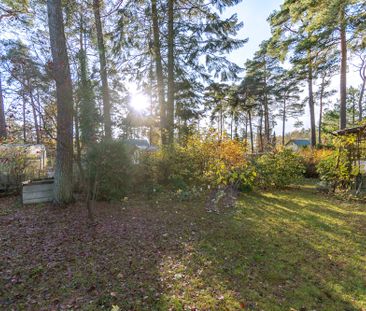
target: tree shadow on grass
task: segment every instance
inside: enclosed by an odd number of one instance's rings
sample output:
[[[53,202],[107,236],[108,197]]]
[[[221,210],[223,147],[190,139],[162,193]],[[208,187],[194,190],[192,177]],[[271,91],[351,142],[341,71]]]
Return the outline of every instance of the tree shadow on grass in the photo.
[[[293,192],[273,195],[249,194],[242,198],[236,211],[231,214],[217,217],[224,217],[223,224],[205,232],[197,245],[197,262],[211,262],[210,266],[202,276],[208,284],[220,275],[221,283],[245,304],[259,310],[287,310],[291,308],[311,310],[359,310],[365,303],[365,268],[363,262],[365,246],[365,239],[352,227],[352,211],[339,211],[340,206],[319,198],[316,194],[300,193],[294,196]]]
[[[5,259],[0,262],[1,275],[0,284],[0,309],[58,309],[109,310],[114,303],[124,310],[176,310],[194,308],[202,310],[236,310],[244,308],[251,310],[288,310],[292,307],[301,310],[359,310],[365,295],[365,270],[362,261],[364,257],[365,241],[353,225],[353,221],[359,218],[360,210],[347,209],[311,193],[290,191],[281,193],[247,194],[241,198],[237,208],[218,215],[206,212],[202,202],[179,203],[170,201],[155,203],[138,200],[123,204],[98,203],[95,209],[96,227],[89,227],[85,207],[77,204],[64,210],[47,207],[33,207],[17,210],[0,218],[1,253]]]

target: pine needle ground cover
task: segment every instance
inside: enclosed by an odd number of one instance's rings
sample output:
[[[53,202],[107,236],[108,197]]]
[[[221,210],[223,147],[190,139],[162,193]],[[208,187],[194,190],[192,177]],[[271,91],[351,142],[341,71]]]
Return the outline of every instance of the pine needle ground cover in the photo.
[[[204,202],[189,202],[179,203],[161,198],[151,201],[136,199],[114,204],[98,203],[95,208],[96,227],[88,226],[85,206],[78,202],[66,209],[58,209],[47,205],[22,208],[14,199],[0,199],[0,310],[112,310],[148,310],[364,310],[366,306],[366,209],[364,204],[342,202],[325,196],[309,187],[278,192],[249,193],[241,196],[236,207],[218,214],[205,211]]]

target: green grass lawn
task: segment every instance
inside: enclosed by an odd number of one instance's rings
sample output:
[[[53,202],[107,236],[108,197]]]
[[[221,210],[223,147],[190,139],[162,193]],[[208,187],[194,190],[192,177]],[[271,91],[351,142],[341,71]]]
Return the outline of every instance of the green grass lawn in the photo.
[[[0,261],[0,309],[65,309],[110,310],[112,305],[118,305],[121,310],[315,310],[366,310],[366,204],[339,201],[317,192],[311,186],[292,190],[242,194],[236,208],[224,210],[218,214],[205,211],[203,202],[186,202],[180,203],[164,199],[145,201],[134,199],[122,204],[98,204],[95,211],[97,226],[91,229],[87,224],[85,207],[79,203],[65,210],[56,210],[50,206],[21,208],[17,207],[3,208],[0,218],[1,254],[5,254],[5,260]]]

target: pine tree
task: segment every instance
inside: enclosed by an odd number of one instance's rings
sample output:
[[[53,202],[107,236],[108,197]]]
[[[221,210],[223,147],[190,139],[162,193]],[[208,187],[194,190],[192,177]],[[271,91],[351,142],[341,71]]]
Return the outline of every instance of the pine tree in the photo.
[[[189,3],[182,3],[168,0],[159,2],[155,0],[146,1],[129,2],[120,12],[120,18],[115,37],[115,45],[120,53],[125,53],[122,62],[128,63],[128,68],[133,68],[135,80],[145,81],[149,79],[151,55],[154,62],[153,80],[156,81],[160,115],[160,126],[162,143],[166,144],[174,138],[174,128],[178,128],[176,123],[191,115],[193,124],[199,113],[198,103],[203,94],[205,86],[213,83],[215,79],[224,81],[237,78],[241,68],[225,58],[223,54],[231,51],[243,45],[246,41],[233,38],[242,26],[239,22],[236,15],[223,19],[219,12],[227,7],[237,4],[238,0],[226,1],[218,1],[214,4],[205,5],[201,1],[195,0]],[[122,52],[129,47],[129,53]],[[170,14],[161,14],[166,11]],[[186,119],[186,124],[191,121]]]
[[[106,51],[104,39],[103,29],[101,17],[101,0],[93,0],[93,7],[98,47],[99,58],[100,68],[99,67],[102,85],[103,105],[104,130],[106,139],[112,139],[112,129],[111,112],[110,91],[108,81],[108,75],[107,71],[108,69],[106,55]]]
[[[309,10],[309,4],[304,0],[297,1],[291,0],[286,0],[279,11],[275,11],[269,18],[271,26],[272,34],[269,51],[281,59],[289,58],[298,77],[298,79],[306,81],[308,90],[308,102],[310,119],[311,135],[311,144],[313,148],[316,144],[315,102],[314,83],[319,73],[319,67],[327,57],[332,47],[327,44],[327,37],[325,33],[319,34],[311,27],[311,20]]]
[[[72,192],[73,186],[72,182],[73,168],[73,94],[68,57],[64,29],[61,0],[47,0],[48,21],[50,38],[50,43],[53,61],[52,66],[52,71],[56,84],[57,110],[57,147],[55,173],[54,200],[58,204],[68,204],[72,199]]]
[[[287,70],[281,69],[278,75],[275,91],[275,95],[276,99],[280,104],[279,113],[282,119],[282,145],[285,145],[286,123],[289,117],[294,118],[304,114],[304,107],[303,103],[300,99],[300,92],[299,82],[293,72]]]

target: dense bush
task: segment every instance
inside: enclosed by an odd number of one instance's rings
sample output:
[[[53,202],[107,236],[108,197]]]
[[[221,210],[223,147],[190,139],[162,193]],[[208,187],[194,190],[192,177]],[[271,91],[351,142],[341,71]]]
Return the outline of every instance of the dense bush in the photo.
[[[335,141],[337,148],[334,152],[327,157],[320,161],[317,167],[317,172],[319,173],[320,179],[324,182],[333,190],[337,188],[342,190],[346,190],[350,189],[359,173],[359,169],[357,165],[353,165],[353,160],[351,155],[351,151],[354,146],[356,142],[354,137],[350,136],[351,137],[339,138]]]
[[[255,177],[255,173],[246,158],[246,144],[243,142],[226,138],[219,139],[215,133],[211,132],[202,137],[196,136],[189,138],[185,146],[179,146],[174,152],[172,171],[171,178],[176,181],[178,178],[188,185],[218,187],[232,185],[236,187],[251,187]]]
[[[305,177],[310,178],[318,178],[319,176],[317,169],[317,165],[324,159],[328,157],[328,156],[332,154],[333,150],[324,148],[322,149],[318,149],[304,148],[298,152],[301,156],[303,158],[303,162],[305,166]]]
[[[261,187],[268,188],[274,187],[275,188],[283,188],[291,184],[295,184],[299,182],[303,177],[304,171],[305,173],[305,168],[301,157],[290,150],[286,149],[273,153],[269,153],[261,156],[256,160],[257,176],[256,180],[256,184]]]
[[[118,141],[105,141],[94,144],[87,153],[87,177],[92,188],[96,180],[96,198],[100,200],[118,200],[124,197],[130,189],[131,185],[132,164],[131,157],[132,150],[123,143]]]
[[[219,139],[215,133],[210,132],[203,136],[194,135],[188,138],[184,146],[178,144],[173,146],[162,149],[158,152],[147,154],[143,157],[140,163],[136,169],[138,173],[135,177],[136,183],[143,185],[148,182],[155,188],[159,185],[170,188],[175,191],[183,190],[186,193],[194,188],[198,189],[210,187],[214,188],[232,185],[239,188],[251,188],[255,177],[255,173],[254,169],[246,159],[246,143],[235,140],[231,140],[227,138]]]
[[[303,176],[305,169],[302,157],[289,150],[285,150],[263,155],[256,159],[249,159],[247,153],[247,146],[245,142],[231,139],[227,137],[219,138],[215,132],[209,132],[205,135],[193,135],[186,140],[185,145],[176,145],[164,148],[152,153],[147,152],[142,154],[139,164],[135,166],[133,177],[134,190],[137,190],[150,193],[158,191],[163,188],[168,189],[176,193],[178,199],[183,200],[196,196],[203,189],[223,189],[227,187],[239,190],[251,190],[255,184],[264,188],[282,188],[298,182]]]

